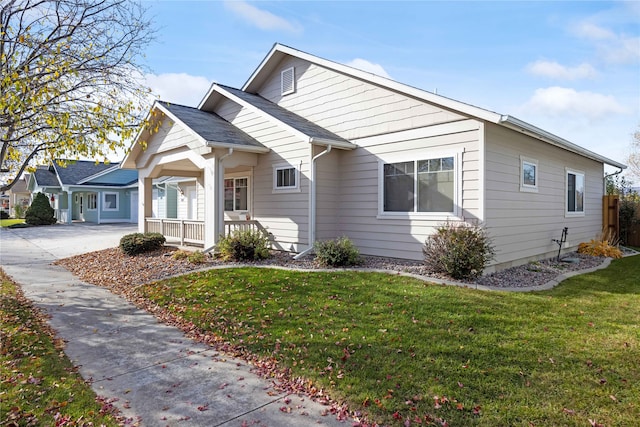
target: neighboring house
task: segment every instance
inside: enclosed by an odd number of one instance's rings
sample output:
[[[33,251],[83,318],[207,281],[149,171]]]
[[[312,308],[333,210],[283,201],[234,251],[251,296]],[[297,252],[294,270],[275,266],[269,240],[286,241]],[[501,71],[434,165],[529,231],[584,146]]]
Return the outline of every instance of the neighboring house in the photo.
[[[97,163],[93,161],[68,161],[66,167],[55,163],[48,166],[38,166],[34,173],[29,176],[28,189],[33,193],[42,192],[48,196],[59,222],[68,223],[79,221],[97,223],[136,222],[138,217],[137,183],[138,179],[137,171],[126,170],[119,168],[119,163]]]
[[[6,192],[6,194],[8,197],[8,211],[11,215],[15,215],[15,207],[19,205],[23,212],[24,213],[30,204],[31,200],[31,194],[27,188],[27,184],[28,174],[27,178],[23,177],[18,179],[11,189]]]
[[[139,171],[139,231],[154,230],[152,186],[166,177],[192,178],[193,185],[183,191],[186,217],[201,224],[200,242],[209,249],[240,219],[266,229],[280,248],[306,253],[315,241],[347,235],[364,254],[421,260],[424,240],[443,222],[484,223],[494,241],[498,253],[493,267],[497,269],[556,254],[562,229],[568,227],[567,250],[593,238],[601,231],[605,164],[621,169],[625,166],[510,116],[502,115],[276,44],[240,90],[214,83],[197,109],[156,101],[149,116],[150,126],[138,136],[121,167]]]

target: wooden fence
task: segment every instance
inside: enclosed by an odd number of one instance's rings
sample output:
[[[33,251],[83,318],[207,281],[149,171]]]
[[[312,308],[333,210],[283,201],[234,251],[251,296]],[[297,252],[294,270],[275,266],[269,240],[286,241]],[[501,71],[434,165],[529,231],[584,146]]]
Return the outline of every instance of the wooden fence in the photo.
[[[619,195],[605,195],[603,198],[603,224],[602,228],[606,235],[618,237],[619,239],[620,233],[619,213],[620,205]]]

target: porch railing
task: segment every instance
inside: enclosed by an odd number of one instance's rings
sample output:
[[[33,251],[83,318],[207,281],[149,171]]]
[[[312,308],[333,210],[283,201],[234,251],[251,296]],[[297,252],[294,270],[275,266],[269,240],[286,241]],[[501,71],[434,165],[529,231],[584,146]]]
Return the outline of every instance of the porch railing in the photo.
[[[159,233],[168,238],[180,239],[180,245],[185,245],[185,243],[196,244],[204,244],[204,221],[160,218],[145,218],[147,231],[152,232]]]
[[[204,221],[160,218],[145,218],[147,231],[159,233],[163,235],[167,238],[179,239],[182,246],[186,243],[200,245],[204,245]],[[261,232],[273,242],[273,237],[258,221],[252,220],[232,220],[230,221],[224,221],[224,227],[223,232],[225,236],[230,234],[236,230],[255,230]]]

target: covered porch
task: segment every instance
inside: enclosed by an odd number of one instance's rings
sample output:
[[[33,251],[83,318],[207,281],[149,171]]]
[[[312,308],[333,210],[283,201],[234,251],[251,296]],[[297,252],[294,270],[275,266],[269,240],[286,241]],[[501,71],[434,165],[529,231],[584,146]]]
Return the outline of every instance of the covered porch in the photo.
[[[140,232],[157,232],[182,245],[198,245],[209,251],[215,247],[222,237],[235,229],[253,229],[266,231],[258,222],[252,219],[252,179],[253,169],[258,163],[258,157],[269,150],[252,138],[236,129],[217,115],[191,108],[157,102],[154,107],[156,127],[141,134],[122,164],[123,168],[138,170],[138,226]],[[172,186],[177,192],[175,197],[166,199],[163,203],[176,203],[169,216],[153,211],[159,204],[157,197],[158,182],[168,179],[173,180]]]

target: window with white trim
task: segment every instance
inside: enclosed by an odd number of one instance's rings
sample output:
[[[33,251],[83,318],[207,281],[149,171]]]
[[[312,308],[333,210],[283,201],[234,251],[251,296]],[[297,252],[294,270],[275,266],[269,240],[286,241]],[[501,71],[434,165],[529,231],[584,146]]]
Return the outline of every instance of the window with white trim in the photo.
[[[248,178],[244,177],[245,178],[228,178],[224,180],[224,197],[225,211],[244,211],[248,210]]]
[[[520,191],[525,192],[538,192],[538,164],[537,160],[532,159],[522,156],[521,156]]]
[[[290,165],[275,165],[273,171],[274,169],[274,181],[273,185],[274,191],[299,191],[299,174],[298,169]]]
[[[102,211],[114,211],[119,210],[119,193],[115,192],[104,192],[102,200]]]
[[[97,194],[95,193],[89,193],[87,196],[87,209],[90,210],[96,210],[97,208]]]
[[[585,193],[585,176],[583,172],[566,169],[566,214],[572,216],[580,216],[584,215]]]
[[[381,164],[382,179],[381,188],[382,214],[411,213],[455,215],[458,209],[456,200],[458,192],[457,165],[456,156],[450,155],[443,157],[423,157],[422,159]]]
[[[293,66],[289,68],[285,69],[281,73],[281,95],[286,95],[295,92],[295,70]]]

